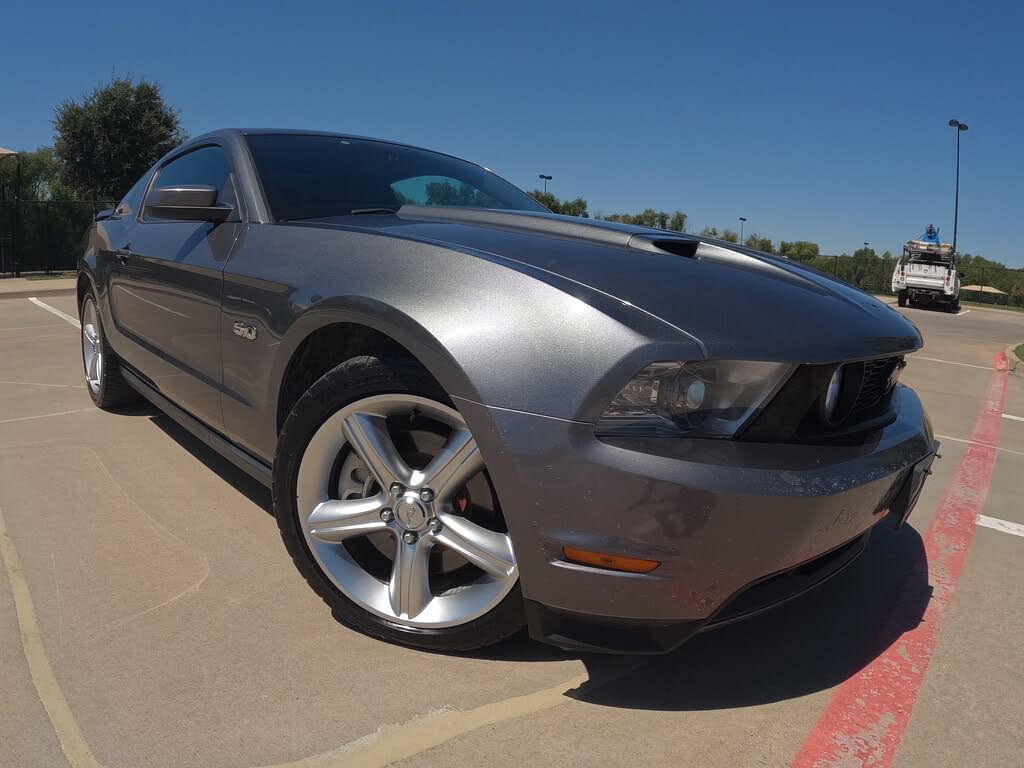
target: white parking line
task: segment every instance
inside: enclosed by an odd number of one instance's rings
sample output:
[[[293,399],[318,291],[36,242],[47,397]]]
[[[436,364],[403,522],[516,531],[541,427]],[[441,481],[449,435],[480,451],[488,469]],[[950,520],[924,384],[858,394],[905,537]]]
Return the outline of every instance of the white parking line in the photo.
[[[27,330],[33,330],[45,328],[63,327],[58,324],[42,324],[42,325],[11,327],[6,327],[0,328],[0,332]]]
[[[80,329],[81,325],[79,320],[71,316],[56,308],[49,305],[35,297],[29,297],[28,300],[34,304],[44,309],[61,318],[76,328]]]
[[[1024,417],[1017,416],[1008,414],[1003,412],[1002,418],[1017,421],[1024,422]]]
[[[0,385],[16,385],[31,386],[51,388],[84,388],[86,385],[59,384],[38,382],[22,381],[0,381]]]
[[[964,309],[960,309],[953,317],[957,317],[971,312],[970,308],[965,310]]]
[[[83,408],[58,412],[48,413],[0,420],[0,424],[5,424],[58,416],[82,413],[97,410],[94,408]]]
[[[1003,520],[979,514],[977,521],[977,525],[1013,535],[1024,537],[1024,525]]]
[[[978,445],[995,449],[998,451],[1017,455],[1024,456],[1024,452],[1010,449],[981,442],[936,433],[935,436],[940,439],[971,445]]]
[[[935,358],[916,355],[911,355],[910,360],[922,360],[959,366],[975,368],[985,370],[992,370],[992,366],[985,366]]]

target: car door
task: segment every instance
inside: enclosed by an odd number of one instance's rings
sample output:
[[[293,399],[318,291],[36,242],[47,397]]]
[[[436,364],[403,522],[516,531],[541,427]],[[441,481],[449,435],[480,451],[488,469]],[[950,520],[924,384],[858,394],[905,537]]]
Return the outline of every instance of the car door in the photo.
[[[232,163],[226,149],[216,143],[189,149],[168,159],[154,174],[146,195],[158,187],[208,185],[218,190],[218,205],[231,205],[236,211],[223,223],[158,219],[146,214],[145,202],[133,225],[123,231],[124,242],[116,244],[110,279],[110,309],[119,333],[127,340],[121,353],[127,363],[144,375],[163,395],[213,428],[223,429],[220,395],[222,381],[220,327],[223,269],[241,227]]]

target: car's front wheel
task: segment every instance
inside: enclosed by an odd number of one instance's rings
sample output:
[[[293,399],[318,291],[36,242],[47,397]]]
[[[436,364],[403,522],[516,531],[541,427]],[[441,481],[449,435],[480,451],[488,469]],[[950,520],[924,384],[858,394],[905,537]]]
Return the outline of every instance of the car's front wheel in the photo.
[[[299,570],[344,623],[371,635],[425,649],[449,651],[473,649],[494,643],[516,632],[523,622],[515,554],[496,494],[475,441],[464,420],[438,385],[418,365],[358,356],[329,371],[299,399],[283,426],[274,467],[275,511],[284,540]]]

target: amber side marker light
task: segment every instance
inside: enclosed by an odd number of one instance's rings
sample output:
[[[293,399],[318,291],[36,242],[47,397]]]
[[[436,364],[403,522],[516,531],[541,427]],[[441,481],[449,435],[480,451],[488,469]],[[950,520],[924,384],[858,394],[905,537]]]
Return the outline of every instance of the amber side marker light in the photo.
[[[660,561],[642,559],[625,556],[594,552],[564,545],[562,554],[570,562],[606,569],[635,573],[649,573],[660,565]]]

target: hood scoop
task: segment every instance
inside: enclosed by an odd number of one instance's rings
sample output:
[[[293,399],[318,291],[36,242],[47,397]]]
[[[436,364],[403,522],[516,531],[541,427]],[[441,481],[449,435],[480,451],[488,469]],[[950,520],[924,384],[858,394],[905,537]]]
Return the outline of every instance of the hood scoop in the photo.
[[[698,257],[698,252],[702,245],[701,240],[684,237],[666,237],[662,235],[645,233],[632,236],[629,241],[628,246],[633,249],[657,253],[668,253],[678,256],[694,259]]]
[[[458,224],[554,237],[658,254],[669,254],[701,262],[708,261],[793,283],[798,283],[818,293],[825,292],[822,287],[803,275],[798,268],[790,265],[785,260],[771,257],[732,243],[709,242],[695,236],[657,231],[650,228],[541,212],[515,211],[461,207],[403,205],[396,214],[403,220]]]

